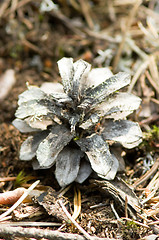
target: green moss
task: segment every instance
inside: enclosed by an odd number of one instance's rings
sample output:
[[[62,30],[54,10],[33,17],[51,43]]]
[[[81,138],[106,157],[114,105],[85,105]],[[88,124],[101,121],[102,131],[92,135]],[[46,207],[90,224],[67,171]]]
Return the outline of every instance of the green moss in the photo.
[[[151,130],[146,132],[143,132],[143,141],[140,145],[140,148],[146,151],[152,151],[156,149],[155,144],[158,144],[159,142],[159,127],[158,127],[155,125],[153,125]]]
[[[22,45],[17,44],[15,45],[10,49],[10,53],[9,53],[11,57],[16,59],[19,58],[20,54],[22,53],[23,49]]]
[[[139,239],[140,237],[140,228],[133,220],[131,221],[126,221],[126,222],[122,224],[121,230],[122,232],[122,236],[124,240],[135,239]]]
[[[44,15],[43,14],[39,14],[38,17],[38,18],[41,23],[44,19]]]

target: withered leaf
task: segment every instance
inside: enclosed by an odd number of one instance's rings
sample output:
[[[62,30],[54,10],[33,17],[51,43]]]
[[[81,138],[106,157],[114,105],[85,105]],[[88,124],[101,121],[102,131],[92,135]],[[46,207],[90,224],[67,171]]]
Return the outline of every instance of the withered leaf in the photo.
[[[15,71],[12,69],[7,69],[4,73],[4,74],[0,76],[0,101],[1,101],[6,98],[7,94],[8,95],[16,81],[15,75]]]

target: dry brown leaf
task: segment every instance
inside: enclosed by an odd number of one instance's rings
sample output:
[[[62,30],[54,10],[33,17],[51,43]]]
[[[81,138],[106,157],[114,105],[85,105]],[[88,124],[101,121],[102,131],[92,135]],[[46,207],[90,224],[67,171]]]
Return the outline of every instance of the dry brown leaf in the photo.
[[[26,189],[21,187],[22,188],[18,188],[12,191],[5,192],[0,194],[0,204],[6,205],[11,204],[13,204],[22,196]]]

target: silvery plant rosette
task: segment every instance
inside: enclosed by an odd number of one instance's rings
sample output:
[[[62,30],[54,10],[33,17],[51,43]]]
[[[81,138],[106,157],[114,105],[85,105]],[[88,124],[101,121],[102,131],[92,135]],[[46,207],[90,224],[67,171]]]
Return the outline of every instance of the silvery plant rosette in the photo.
[[[119,167],[119,162],[112,150],[110,150],[109,143],[119,143],[126,148],[132,148],[137,146],[142,140],[142,133],[138,123],[127,120],[125,118],[140,106],[141,99],[135,95],[125,92],[118,92],[118,90],[126,86],[130,83],[130,75],[124,72],[120,72],[114,76],[108,68],[97,68],[91,69],[91,65],[83,60],[79,60],[74,63],[72,58],[62,58],[58,63],[59,71],[62,79],[62,83],[44,83],[40,88],[35,86],[28,86],[28,90],[19,95],[18,108],[15,114],[16,118],[13,122],[13,125],[22,132],[28,132],[33,133],[22,143],[20,151],[20,159],[27,161],[32,160],[33,169],[46,169],[51,167],[56,164],[55,176],[60,186],[64,187],[74,181],[81,183],[88,178],[92,171],[96,172],[99,177],[109,180],[114,179]]]

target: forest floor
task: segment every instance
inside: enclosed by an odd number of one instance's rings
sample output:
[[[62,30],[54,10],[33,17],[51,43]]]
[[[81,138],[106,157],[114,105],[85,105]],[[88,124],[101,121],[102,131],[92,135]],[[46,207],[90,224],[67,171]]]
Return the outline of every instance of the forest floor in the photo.
[[[137,0],[131,1],[127,0],[89,1],[79,0],[65,1],[54,1],[55,5],[50,0],[48,6],[41,0],[34,1],[28,0],[5,0],[0,2],[0,186],[1,192],[12,192],[20,187],[29,188],[33,182],[40,179],[40,183],[34,188],[48,195],[46,202],[37,198],[33,200],[24,201],[6,217],[1,219],[0,234],[1,239],[92,239],[102,238],[107,239],[156,239],[159,235],[159,70],[159,4],[158,0],[144,1]],[[114,74],[120,71],[130,72],[132,79],[128,90],[142,99],[141,107],[128,118],[139,123],[143,133],[143,142],[137,147],[130,150],[122,149],[125,162],[125,170],[119,176],[127,182],[142,204],[140,211],[136,211],[133,216],[127,211],[127,199],[123,199],[125,211],[120,211],[115,203],[117,197],[111,197],[111,191],[107,188],[107,194],[102,193],[99,186],[92,182],[90,178],[82,184],[73,184],[59,196],[60,188],[53,174],[54,168],[43,170],[34,171],[30,162],[19,161],[19,148],[28,135],[20,133],[12,124],[17,106],[18,95],[27,89],[26,83],[39,86],[44,82],[50,82],[61,81],[58,70],[57,61],[63,57],[71,57],[75,60],[82,59],[88,62],[94,67],[109,67]],[[67,220],[66,213],[62,210],[65,204],[61,203],[61,209],[55,205],[62,197],[71,215],[76,212],[76,221],[81,228],[74,225],[71,219]],[[2,202],[0,208],[1,215],[12,206]],[[49,203],[55,206],[55,213],[51,212]],[[12,79],[8,86],[4,78]],[[8,76],[10,69],[14,70]]]

